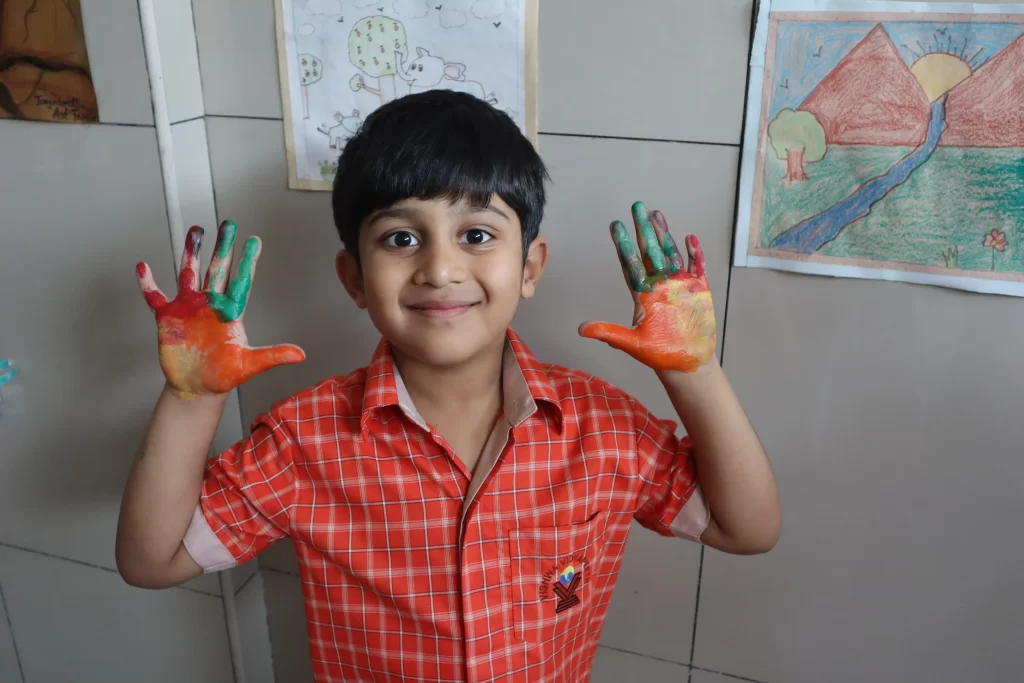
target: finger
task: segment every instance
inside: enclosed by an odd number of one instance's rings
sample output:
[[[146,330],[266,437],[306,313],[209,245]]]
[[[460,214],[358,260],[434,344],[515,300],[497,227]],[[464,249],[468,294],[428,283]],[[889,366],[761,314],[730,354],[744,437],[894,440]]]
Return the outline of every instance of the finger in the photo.
[[[204,232],[200,226],[192,226],[187,234],[184,251],[182,255],[178,287],[179,291],[198,291],[199,283],[199,260],[201,243]]]
[[[638,292],[651,291],[646,277],[647,271],[625,226],[621,221],[614,221],[610,227],[611,236],[615,244],[620,263],[628,284],[633,291]]]
[[[226,220],[220,224],[213,258],[208,268],[204,290],[223,294],[226,290],[228,278],[232,262],[233,246],[237,231],[237,226],[234,221]]]
[[[241,382],[244,382],[256,375],[281,365],[301,363],[306,359],[306,355],[300,347],[290,344],[285,344],[269,347],[260,347],[248,349],[244,354],[242,359]]]
[[[258,237],[252,236],[245,242],[243,253],[243,257],[240,263],[238,274],[230,284],[228,296],[241,306],[243,310],[247,302],[251,288],[255,267],[262,249],[262,242]]]
[[[636,202],[632,207],[632,211],[640,250],[644,255],[645,263],[651,273],[663,273],[666,268],[666,260],[659,243],[647,209],[642,202]]]
[[[706,267],[704,253],[697,237],[693,235],[689,235],[686,239],[686,245],[689,258],[689,265],[688,272],[695,277],[704,277],[706,274]]]
[[[659,211],[654,211],[651,215],[651,219],[660,244],[661,248],[667,259],[669,268],[672,273],[680,273],[684,268],[684,260],[676,242],[671,234],[666,220],[663,214]]]
[[[138,284],[148,306],[155,312],[166,306],[168,302],[166,297],[160,290],[157,285],[151,270],[146,262],[141,262],[137,264],[136,272]]]
[[[580,336],[604,342],[617,349],[629,352],[634,352],[638,350],[640,345],[640,336],[635,329],[609,323],[589,321],[580,325],[578,331]]]
[[[19,368],[10,368],[10,364],[9,360],[0,361],[0,388],[14,379],[19,373]]]

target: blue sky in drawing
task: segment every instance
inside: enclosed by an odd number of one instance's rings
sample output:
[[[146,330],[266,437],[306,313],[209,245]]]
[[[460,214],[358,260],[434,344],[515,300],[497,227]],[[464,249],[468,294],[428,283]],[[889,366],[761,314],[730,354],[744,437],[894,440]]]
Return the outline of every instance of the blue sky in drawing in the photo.
[[[827,74],[876,26],[877,22],[780,22],[776,44],[775,65],[772,87],[771,118],[784,108],[797,108]],[[981,22],[900,21],[883,23],[884,27],[908,66],[923,54],[938,51],[956,54],[976,68],[1024,33],[1024,24]]]

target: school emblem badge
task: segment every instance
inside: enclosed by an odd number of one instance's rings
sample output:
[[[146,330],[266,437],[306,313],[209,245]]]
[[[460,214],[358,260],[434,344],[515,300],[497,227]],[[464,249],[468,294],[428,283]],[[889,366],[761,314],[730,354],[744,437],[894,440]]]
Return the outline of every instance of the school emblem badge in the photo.
[[[575,556],[564,560],[544,574],[539,592],[542,600],[554,598],[557,600],[555,608],[556,615],[562,613],[581,604],[580,590],[588,564],[585,558],[581,556]]]

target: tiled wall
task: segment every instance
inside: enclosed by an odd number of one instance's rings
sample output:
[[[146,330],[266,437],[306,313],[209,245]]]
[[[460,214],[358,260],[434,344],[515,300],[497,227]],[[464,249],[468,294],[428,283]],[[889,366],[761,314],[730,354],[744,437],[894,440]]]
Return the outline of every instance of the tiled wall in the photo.
[[[149,262],[162,286],[173,288],[172,256],[139,13],[135,0],[82,0],[83,19],[102,123],[87,125],[0,121],[0,353],[21,363],[22,411],[0,419],[0,683],[135,683],[226,683],[234,677],[219,578],[211,575],[171,591],[145,591],[126,586],[115,571],[114,540],[121,490],[163,380],[157,361],[152,318],[134,284],[134,265],[140,258]]]
[[[605,228],[638,198],[664,211],[678,231],[695,232],[705,244],[727,371],[769,451],[782,489],[786,524],[779,547],[765,557],[734,557],[662,539],[639,528],[633,533],[595,667],[593,681],[809,683],[1015,681],[1024,631],[1019,520],[1024,518],[1024,425],[1019,418],[1024,375],[1017,357],[1024,321],[1014,300],[891,283],[825,279],[729,268],[752,0],[641,0],[627,4],[581,0],[541,0],[541,151],[555,178],[544,230],[554,249],[540,297],[523,305],[515,325],[540,357],[601,374],[668,417],[672,409],[655,379],[621,354],[576,337],[577,321],[592,318],[626,320],[630,309]],[[19,292],[4,302],[0,353],[22,354],[28,410],[16,427],[0,423],[0,587],[8,620],[0,619],[0,682],[49,683],[74,670],[77,681],[228,681],[233,673],[219,583],[210,576],[177,591],[146,593],[126,588],[112,572],[112,536],[120,485],[161,378],[152,359],[148,317],[123,268],[140,257],[151,260],[161,283],[173,276],[135,4],[129,0],[83,1],[104,126],[0,125],[0,147],[24,163],[0,165],[0,196],[11,221],[0,254],[0,292]],[[272,0],[156,0],[181,210],[186,225],[230,217],[266,243],[246,321],[252,343],[299,342],[310,360],[253,379],[226,413],[215,448],[227,447],[270,402],[322,378],[364,365],[378,337],[368,320],[350,304],[333,272],[334,235],[327,194],[287,191]],[[301,683],[311,679],[295,555],[283,543],[228,576],[227,606],[240,679],[253,683]],[[52,261],[55,244],[67,253],[41,287],[25,293],[18,265]]]

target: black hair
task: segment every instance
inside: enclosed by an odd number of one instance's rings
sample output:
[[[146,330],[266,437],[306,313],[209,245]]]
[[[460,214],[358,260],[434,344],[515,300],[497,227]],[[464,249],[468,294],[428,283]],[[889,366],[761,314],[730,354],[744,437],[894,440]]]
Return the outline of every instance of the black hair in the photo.
[[[345,147],[339,160],[331,198],[336,228],[346,249],[358,260],[358,241],[361,223],[374,212],[409,198],[467,201],[473,206],[486,207],[495,193],[516,212],[521,224],[524,259],[529,247],[539,233],[545,202],[545,183],[549,174],[537,151],[510,116],[471,94],[440,90],[431,90],[398,98],[371,113]]]

